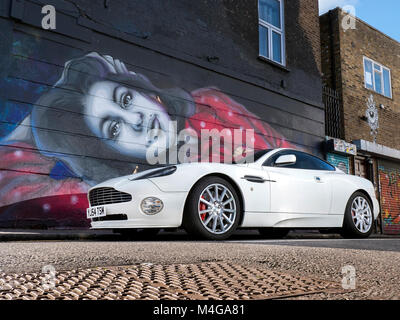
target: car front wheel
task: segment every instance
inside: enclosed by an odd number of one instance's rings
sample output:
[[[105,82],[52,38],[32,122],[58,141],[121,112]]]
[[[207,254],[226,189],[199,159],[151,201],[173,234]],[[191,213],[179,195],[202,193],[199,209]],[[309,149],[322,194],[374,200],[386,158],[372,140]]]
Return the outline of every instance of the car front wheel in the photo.
[[[226,180],[219,177],[211,176],[199,181],[193,188],[187,199],[184,216],[183,225],[188,233],[204,239],[213,240],[222,240],[226,239],[234,232],[238,225],[241,212],[240,202],[237,193],[231,184]]]
[[[341,234],[347,238],[366,238],[372,233],[373,229],[373,208],[371,203],[369,199],[361,192],[355,192],[350,198],[347,204],[345,213],[344,217],[343,226]]]

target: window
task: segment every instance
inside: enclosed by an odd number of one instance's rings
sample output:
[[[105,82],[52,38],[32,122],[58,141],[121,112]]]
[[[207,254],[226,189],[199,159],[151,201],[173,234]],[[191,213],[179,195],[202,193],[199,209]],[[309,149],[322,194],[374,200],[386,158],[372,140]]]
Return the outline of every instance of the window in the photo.
[[[282,65],[285,65],[285,49],[284,42],[285,44],[284,29],[283,0],[259,0],[259,55]]]
[[[275,162],[280,156],[285,155],[292,154],[296,156],[296,163],[291,165],[281,166],[280,167],[296,169],[315,170],[331,171],[335,171],[335,167],[324,161],[316,157],[303,152],[291,150],[286,150],[279,152],[274,155],[265,161],[264,166],[271,166],[271,167],[275,166]]]
[[[391,77],[390,70],[382,65],[364,56],[364,79],[366,88],[372,90],[389,98],[392,98]]]
[[[263,150],[259,150],[255,152],[250,154],[243,159],[239,161],[241,162],[239,163],[246,163],[255,162],[265,155],[266,154],[273,150],[274,149],[267,149]]]

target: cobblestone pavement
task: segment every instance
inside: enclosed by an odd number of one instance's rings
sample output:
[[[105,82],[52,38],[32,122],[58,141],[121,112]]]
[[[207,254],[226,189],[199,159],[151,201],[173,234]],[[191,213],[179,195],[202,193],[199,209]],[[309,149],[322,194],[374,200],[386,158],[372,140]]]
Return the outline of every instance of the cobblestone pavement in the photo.
[[[43,266],[52,265],[57,270],[57,274],[64,274],[67,278],[69,273],[84,272],[88,269],[97,271],[103,268],[114,270],[113,266],[119,266],[123,278],[123,267],[132,270],[139,270],[148,264],[152,265],[151,270],[165,272],[174,266],[182,265],[187,270],[193,270],[210,264],[216,270],[223,270],[222,265],[233,269],[236,276],[235,281],[239,281],[240,270],[247,270],[241,268],[253,268],[249,274],[265,273],[267,279],[272,271],[278,280],[280,276],[295,279],[303,277],[312,281],[319,279],[331,283],[340,284],[343,278],[342,267],[349,265],[354,266],[356,273],[356,289],[342,292],[332,291],[323,289],[321,293],[303,295],[287,299],[400,299],[400,252],[382,250],[382,240],[375,240],[380,242],[380,250],[367,250],[320,247],[312,247],[310,243],[304,248],[299,241],[297,246],[251,243],[213,242],[179,241],[64,241],[14,242],[0,243],[0,268],[5,276],[17,278],[21,275],[39,274]],[[258,288],[268,284],[268,279],[253,284]],[[250,297],[254,292],[242,286],[242,291]],[[223,271],[223,279],[230,278],[230,273]],[[196,285],[201,281],[194,276],[193,280]],[[150,283],[141,282],[145,286],[155,286]],[[267,289],[264,293],[274,297]],[[374,243],[369,242],[372,249]],[[196,287],[192,290],[202,290]],[[300,289],[305,287],[298,284]],[[5,291],[0,294],[10,293]],[[243,281],[247,281],[243,276]]]
[[[31,300],[76,300],[80,299],[91,300],[105,299],[110,300],[160,300],[202,300],[206,299],[217,300],[238,300],[265,299],[289,297],[326,292],[339,292],[344,291],[338,283],[285,274],[258,268],[247,267],[229,263],[203,263],[199,264],[182,264],[168,265],[142,264],[133,266],[86,269],[68,271],[53,273],[54,279],[51,273],[11,274],[0,274],[0,300],[12,300],[16,299]]]

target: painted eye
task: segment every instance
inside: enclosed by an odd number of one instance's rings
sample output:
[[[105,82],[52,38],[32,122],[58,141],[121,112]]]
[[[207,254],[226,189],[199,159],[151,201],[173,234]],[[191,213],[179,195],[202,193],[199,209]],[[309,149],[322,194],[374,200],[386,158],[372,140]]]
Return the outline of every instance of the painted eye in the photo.
[[[113,139],[117,138],[119,135],[121,131],[121,122],[119,121],[114,120],[110,125],[109,129],[110,137]]]
[[[124,93],[121,98],[121,102],[120,104],[123,109],[127,109],[132,105],[133,97],[131,93]]]

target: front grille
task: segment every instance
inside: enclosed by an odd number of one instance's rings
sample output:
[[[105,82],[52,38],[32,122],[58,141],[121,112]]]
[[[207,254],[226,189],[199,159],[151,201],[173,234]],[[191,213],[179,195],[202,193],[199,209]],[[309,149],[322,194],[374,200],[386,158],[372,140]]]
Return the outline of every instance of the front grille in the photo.
[[[132,196],[130,194],[113,189],[115,188],[104,187],[100,187],[102,188],[97,188],[90,191],[89,193],[89,197],[90,205],[93,206],[97,206],[111,204],[119,203],[128,202],[132,200]]]

